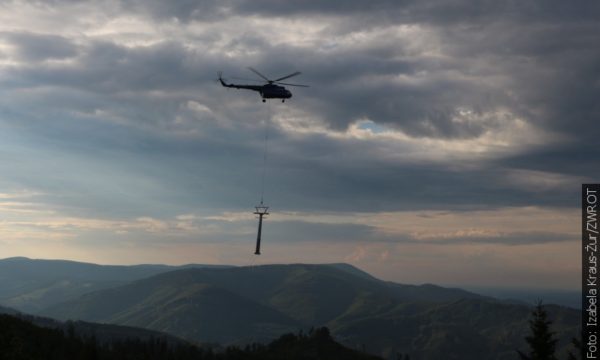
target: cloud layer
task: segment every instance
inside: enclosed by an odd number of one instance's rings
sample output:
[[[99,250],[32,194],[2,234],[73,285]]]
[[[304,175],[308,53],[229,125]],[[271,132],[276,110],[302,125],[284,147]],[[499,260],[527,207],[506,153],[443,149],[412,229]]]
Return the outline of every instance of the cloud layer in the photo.
[[[493,234],[463,221],[453,233],[434,227],[420,238],[410,231],[382,235],[381,225],[363,223],[358,217],[427,211],[464,212],[540,209],[574,214],[581,182],[592,182],[599,177],[597,140],[599,136],[600,58],[600,6],[591,2],[573,5],[558,1],[513,2],[421,1],[330,2],[306,1],[291,4],[277,1],[54,1],[50,2],[8,1],[0,2],[0,156],[3,168],[0,185],[4,194],[34,194],[36,207],[53,213],[52,221],[104,224],[93,231],[59,232],[89,243],[114,234],[107,228],[130,234],[156,224],[157,239],[187,231],[200,244],[212,244],[217,239],[241,239],[251,232],[253,219],[201,224],[213,230],[201,233],[176,226],[181,216],[205,217],[248,211],[260,198],[265,130],[269,137],[264,197],[275,212],[300,213],[305,217],[273,221],[273,235],[300,243],[312,239],[338,244],[405,244],[428,239],[458,246],[475,242],[496,246],[541,244],[573,240],[569,227],[548,231],[538,217],[525,229],[497,228]],[[254,66],[270,76],[279,77],[297,70],[304,72],[292,82],[311,84],[309,88],[292,88],[294,97],[285,103],[261,103],[258,94],[240,90],[225,90],[215,80],[219,70],[233,82],[235,77],[253,78],[246,66]],[[16,234],[14,224],[47,224],[47,214],[26,218],[21,205],[1,209],[14,220],[4,230]],[[345,221],[332,225],[318,219],[306,220],[310,213],[340,215]]]

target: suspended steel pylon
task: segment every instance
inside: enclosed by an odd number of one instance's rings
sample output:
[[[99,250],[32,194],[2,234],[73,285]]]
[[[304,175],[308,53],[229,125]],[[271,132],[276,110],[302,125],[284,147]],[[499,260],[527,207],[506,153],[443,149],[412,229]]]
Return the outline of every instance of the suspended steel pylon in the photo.
[[[260,204],[260,205],[255,207],[256,211],[253,213],[259,216],[259,224],[258,229],[256,246],[255,255],[260,255],[260,247],[261,241],[262,225],[263,217],[269,214],[268,211],[269,206],[264,206],[262,200]]]

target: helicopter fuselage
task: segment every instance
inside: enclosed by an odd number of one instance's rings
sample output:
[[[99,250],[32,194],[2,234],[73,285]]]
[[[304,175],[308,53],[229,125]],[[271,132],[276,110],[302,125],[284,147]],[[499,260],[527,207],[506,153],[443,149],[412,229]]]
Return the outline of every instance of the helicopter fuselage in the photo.
[[[291,92],[285,88],[285,87],[269,83],[264,85],[253,85],[231,84],[227,84],[223,79],[219,79],[223,87],[241,89],[245,89],[259,92],[259,93],[263,99],[288,99],[292,97]]]

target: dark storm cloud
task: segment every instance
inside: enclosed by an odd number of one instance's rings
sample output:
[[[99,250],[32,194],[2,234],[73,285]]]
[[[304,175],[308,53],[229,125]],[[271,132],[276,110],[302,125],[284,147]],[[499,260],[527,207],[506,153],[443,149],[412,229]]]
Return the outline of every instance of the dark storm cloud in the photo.
[[[381,27],[394,24],[414,23],[432,26],[447,57],[434,60],[419,55],[409,64],[405,59],[387,58],[387,68],[382,70],[379,65],[382,61],[371,44],[366,49],[360,45],[345,52],[331,52],[327,58],[315,59],[315,63],[301,63],[300,67],[318,70],[328,65],[319,66],[316,62],[327,63],[333,60],[335,69],[330,78],[325,71],[319,74],[322,83],[341,78],[346,82],[372,75],[383,76],[375,80],[357,81],[348,88],[334,80],[335,91],[319,96],[337,105],[324,110],[329,110],[327,120],[336,125],[342,125],[362,115],[371,116],[375,121],[395,124],[412,135],[454,137],[477,136],[489,128],[485,123],[470,129],[450,121],[457,105],[467,106],[479,111],[493,110],[499,107],[507,107],[530,121],[553,130],[575,134],[598,134],[598,126],[587,127],[593,119],[598,117],[598,86],[600,51],[593,44],[600,40],[599,5],[590,3],[574,5],[556,1],[527,3],[515,2],[430,2],[375,2],[377,6],[362,9],[362,14],[377,14],[384,11],[399,16],[381,17],[377,25]],[[319,12],[319,2],[304,3],[289,7],[271,6],[271,2],[253,3],[240,9],[254,8],[257,13],[263,12],[285,16],[308,12]],[[384,79],[399,74],[411,75],[419,71],[427,71],[429,81],[416,85],[399,85]],[[369,27],[369,20],[358,15],[343,22],[351,25],[345,31],[360,31]],[[332,6],[344,14],[352,14],[353,4],[332,3],[321,7],[326,15]],[[383,45],[402,55],[404,44],[382,41]],[[496,85],[482,80],[495,77],[505,81]],[[344,113],[333,112],[333,109],[345,109]]]
[[[599,41],[600,22],[584,19],[580,22],[569,22],[565,20],[554,22],[541,22],[537,19],[531,19],[536,20],[530,24],[517,23],[510,27],[511,23],[499,22],[491,25],[482,32],[451,29],[447,33],[449,46],[455,49],[451,54],[457,57],[466,54],[477,54],[499,67],[495,70],[504,73],[514,100],[512,106],[534,123],[543,125],[556,131],[581,134],[581,130],[599,115],[598,105],[592,100],[599,96],[597,84],[600,74],[599,60],[600,54],[597,48],[589,45]],[[592,129],[596,135],[597,127],[587,128],[586,134]],[[495,69],[483,68],[492,74]]]
[[[562,174],[566,174],[575,176],[583,174],[588,177],[589,181],[600,178],[600,168],[598,168],[598,153],[596,141],[592,139],[588,140],[586,138],[590,134],[581,134],[580,139],[574,143],[553,146],[553,147],[507,157],[497,162],[498,166],[516,169],[528,169],[540,171],[553,172],[559,170]],[[580,190],[578,183],[573,183],[572,187],[569,191],[571,197],[573,197],[571,201],[574,206],[576,199],[573,195]],[[587,125],[591,127],[590,131],[594,132],[593,124]]]
[[[464,3],[462,11],[437,11],[446,8],[440,3],[422,2],[424,6],[415,5],[416,16],[413,21],[431,25],[439,37],[443,52],[450,56],[436,60],[418,56],[412,63],[389,61],[392,65],[382,72],[377,60],[371,62],[365,57],[355,63],[362,64],[363,71],[356,71],[357,66],[349,66],[353,57],[363,53],[361,47],[348,51],[350,56],[340,56],[343,60],[335,60],[337,74],[347,73],[346,81],[370,75],[384,75],[375,81],[358,81],[352,86],[338,86],[328,94],[321,93],[319,99],[338,105],[318,107],[333,126],[339,127],[361,116],[367,116],[377,122],[392,125],[414,136],[461,138],[476,137],[487,131],[493,131],[499,125],[496,121],[463,124],[451,122],[458,105],[473,109],[476,114],[500,108],[510,109],[512,113],[541,128],[570,138],[570,144],[555,145],[552,137],[548,138],[548,146],[512,157],[511,163],[519,162],[520,167],[597,178],[600,173],[592,164],[599,155],[597,148],[590,146],[600,134],[599,118],[600,76],[600,49],[592,44],[600,42],[599,4],[565,4],[561,2],[539,2],[527,5],[512,4],[504,5],[506,11],[497,11],[497,6],[490,4],[486,7]],[[386,81],[385,77],[401,74],[410,76],[420,71],[428,72],[425,83],[405,85]],[[575,195],[577,184],[573,184],[573,189],[561,201]],[[488,164],[491,169],[504,167],[502,160],[497,166],[492,161]],[[402,44],[396,44],[396,53],[402,54]],[[347,29],[359,30],[361,26],[355,23]],[[487,178],[472,174],[483,182]],[[364,54],[373,54],[370,49],[365,49]],[[326,73],[321,73],[322,78],[327,79]],[[505,191],[499,186],[498,194]],[[308,68],[320,68],[314,64]],[[480,186],[464,188],[476,189]]]
[[[176,86],[185,88],[198,81],[198,75],[192,72],[186,63],[188,55],[178,43],[166,42],[150,47],[128,48],[104,41],[93,41],[80,48],[81,55],[76,66],[66,64],[62,66],[53,64],[47,65],[34,64],[17,68],[6,75],[8,83],[16,87],[57,86],[72,87],[84,90],[105,92],[153,90],[158,88],[168,90]]]
[[[319,84],[301,105],[318,109],[320,114],[333,128],[343,128],[360,117],[366,116],[380,123],[390,124],[414,136],[458,138],[472,138],[495,129],[495,123],[464,124],[453,121],[458,106],[469,108],[480,114],[508,107],[514,114],[545,128],[578,135],[598,112],[596,102],[598,91],[594,81],[598,74],[599,50],[589,45],[598,42],[599,26],[592,14],[600,14],[598,5],[567,6],[559,2],[539,2],[526,5],[516,2],[403,2],[376,2],[365,7],[364,3],[308,2],[289,4],[267,1],[231,4],[230,15],[248,12],[261,16],[297,17],[313,13],[337,19],[322,35],[326,37],[402,24],[419,24],[433,32],[445,56],[435,57],[415,53],[405,43],[377,37],[367,44],[357,44],[318,53],[283,45],[261,47],[262,58],[258,60],[264,68],[276,68],[282,64],[305,70],[307,83]],[[419,73],[425,74],[420,82],[401,83],[392,79],[399,75],[414,76]],[[566,122],[565,117],[577,118]],[[351,9],[361,9],[358,14]]]
[[[447,56],[440,58],[424,56],[409,49],[404,42],[390,43],[393,39],[377,38],[366,44],[355,44],[319,54],[305,49],[282,45],[270,45],[268,40],[250,36],[233,40],[231,46],[241,42],[260,53],[251,61],[274,73],[298,68],[306,72],[305,81],[315,85],[301,105],[316,108],[322,118],[335,128],[343,128],[360,117],[367,116],[379,123],[390,124],[414,136],[457,138],[473,138],[496,127],[493,123],[460,123],[453,121],[458,106],[466,107],[480,113],[506,107],[533,122],[566,131],[573,131],[573,125],[565,126],[564,115],[575,115],[583,124],[597,112],[588,113],[598,90],[576,81],[596,72],[597,68],[587,70],[574,61],[597,64],[598,52],[588,46],[597,40],[598,24],[588,20],[596,8],[565,6],[555,2],[526,6],[513,2],[485,2],[474,4],[470,2],[376,2],[372,5],[361,2],[308,2],[294,3],[270,2],[234,2],[224,5],[211,2],[196,2],[180,1],[165,5],[156,1],[145,5],[152,14],[164,14],[165,18],[194,18],[193,14],[212,14],[227,8],[223,21],[235,15],[251,12],[264,17],[276,15],[301,19],[302,14],[317,13],[341,19],[324,32],[323,36],[336,34],[336,26],[350,26],[339,34],[371,29],[370,20],[361,17],[383,13],[403,15],[398,17],[385,17],[376,25],[380,28],[405,23],[430,24]],[[118,71],[128,64],[113,64],[118,57],[109,50],[96,49],[97,62],[87,62],[90,68],[115,67],[114,76],[131,74],[139,79],[124,78],[119,85],[150,78],[159,86],[168,86],[170,81],[181,86],[180,80],[198,78],[187,72],[179,72],[177,57],[186,56],[172,43],[174,56],[171,64],[165,63],[155,69],[172,69],[163,80],[159,71],[149,75],[142,72],[148,59],[162,59],[159,54],[137,50],[141,57],[128,59],[130,66],[141,65],[138,71]],[[404,83],[392,80],[399,75],[414,76],[419,73],[425,74],[422,82]],[[213,59],[212,64],[201,63],[195,70],[211,69],[223,59]],[[501,77],[506,81],[495,86],[492,81],[481,81],[486,78]],[[242,69],[247,59],[228,61]],[[565,84],[571,84],[567,97],[560,95]],[[568,15],[560,22],[555,22],[557,15],[564,12]],[[125,2],[124,7],[141,7],[135,2]],[[443,21],[448,18],[462,19],[449,23]],[[414,14],[418,15],[413,22],[407,20]],[[540,114],[540,107],[549,108]],[[564,120],[551,121],[555,117]]]
[[[544,188],[540,182],[540,191],[532,191],[536,184],[523,187],[505,180],[507,169],[488,167],[467,171],[438,164],[425,163],[421,165],[399,165],[376,160],[359,154],[360,149],[353,149],[357,153],[352,153],[353,161],[333,160],[329,161],[278,159],[271,161],[272,167],[269,183],[269,194],[279,207],[295,209],[307,209],[316,208],[337,211],[384,211],[445,208],[456,210],[509,206],[577,206],[579,186],[576,182],[572,187]],[[337,152],[329,156],[341,158],[350,155]]]
[[[73,44],[71,40],[61,36],[52,35],[17,32],[2,32],[0,37],[9,41],[16,49],[19,56],[22,61],[30,61],[35,62],[50,59],[66,59],[77,55],[77,46]]]
[[[435,0],[426,1],[410,0],[383,0],[366,2],[361,0],[339,1],[330,1],[308,0],[293,2],[273,0],[196,1],[184,0],[172,1],[168,6],[160,1],[148,1],[124,0],[122,2],[124,9],[145,10],[154,16],[160,18],[176,18],[183,21],[194,19],[205,19],[212,16],[255,15],[268,17],[275,16],[287,17],[292,16],[329,16],[333,17],[350,16],[364,21],[369,20],[375,24],[386,24],[396,22],[433,23],[440,24],[490,22],[499,17],[507,17],[517,19],[539,19],[545,21],[559,20],[568,21],[595,20],[595,14],[600,10],[600,6],[592,1],[574,5],[559,0],[526,2],[514,1],[480,1],[474,2],[466,0],[453,1]]]
[[[560,2],[464,2],[460,1],[302,2],[151,2],[123,1],[120,8],[152,21],[194,23],[206,30],[199,38],[191,37],[196,49],[175,36],[147,46],[125,46],[108,38],[80,37],[77,42],[62,36],[31,33],[4,34],[25,62],[1,74],[3,119],[34,148],[37,157],[50,147],[56,155],[75,154],[56,162],[65,175],[56,174],[44,179],[14,168],[15,183],[58,188],[69,178],[74,189],[80,181],[79,197],[60,199],[78,208],[94,202],[105,213],[112,208],[130,216],[141,208],[172,214],[202,206],[236,209],[257,202],[262,152],[260,120],[268,116],[257,95],[234,90],[226,91],[213,81],[219,69],[229,76],[253,76],[243,68],[251,64],[274,78],[299,69],[305,73],[292,81],[312,85],[307,89],[294,89],[294,97],[284,108],[273,106],[273,114],[299,110],[323,122],[328,129],[341,133],[362,117],[417,138],[461,141],[500,131],[516,117],[543,130],[571,137],[571,143],[556,145],[549,135],[548,145],[489,160],[392,161],[371,143],[354,139],[334,139],[319,133],[297,137],[272,127],[266,195],[277,209],[316,209],[342,211],[390,211],[402,209],[452,208],[531,205],[574,206],[578,186],[550,188],[538,192],[504,179],[512,170],[534,170],[578,177],[598,177],[600,170],[580,168],[598,158],[598,149],[579,144],[598,136],[599,65],[597,5],[567,6]],[[309,16],[331,23],[318,33],[325,41],[310,47],[275,41],[277,36],[240,22],[247,16],[301,21]],[[232,27],[248,26],[243,35],[226,37],[234,29],[212,27],[229,20]],[[41,60],[74,58],[74,64],[39,64]],[[415,34],[402,35],[396,25],[417,26]],[[344,42],[344,37],[365,32],[368,39]],[[463,108],[471,112],[473,120],[455,121]],[[227,56],[222,52],[244,49],[251,55]],[[489,116],[499,109],[510,112],[510,119]],[[189,107],[193,101],[209,109],[204,112]],[[130,205],[120,205],[121,198],[109,195],[120,192]],[[422,39],[415,39],[421,29],[429,34]],[[137,177],[144,179],[143,186],[135,187]]]
[[[207,0],[200,1],[190,0],[182,0],[165,2],[158,0],[144,1],[146,0],[122,0],[121,5],[124,11],[131,11],[135,13],[145,13],[155,18],[162,19],[175,19],[186,22],[191,20],[218,21],[227,15],[228,11],[229,1]]]

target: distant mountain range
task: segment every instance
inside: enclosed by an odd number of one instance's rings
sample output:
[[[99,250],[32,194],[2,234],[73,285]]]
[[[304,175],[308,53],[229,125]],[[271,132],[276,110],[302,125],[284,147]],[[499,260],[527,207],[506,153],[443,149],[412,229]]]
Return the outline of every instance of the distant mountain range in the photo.
[[[119,284],[83,294],[81,285],[74,288],[80,293],[62,302],[55,302],[37,313],[62,320],[73,319],[138,327],[164,332],[195,342],[218,342],[224,344],[243,344],[255,341],[267,341],[286,333],[314,327],[327,326],[337,340],[351,347],[394,359],[398,353],[409,354],[413,360],[445,359],[480,360],[515,359],[516,349],[527,349],[523,339],[528,333],[529,306],[501,301],[459,289],[446,288],[433,285],[403,285],[379,280],[349,264],[304,265],[304,264],[217,268],[203,267],[176,269],[145,269],[159,272],[142,277],[140,271],[126,280],[114,278]],[[547,306],[560,340],[559,347],[563,353],[568,343],[578,332],[580,315],[576,310],[558,306]],[[81,278],[79,284],[90,280]],[[0,280],[0,294],[4,291]],[[35,279],[33,270],[29,276]]]
[[[378,311],[371,305],[388,306],[399,301],[419,301],[426,298],[434,298],[443,301],[464,298],[479,298],[480,296],[459,290],[453,290],[430,286],[405,286],[382,282],[371,277],[348,265],[268,265],[268,266],[221,269],[189,269],[170,272],[137,281],[127,285],[88,294],[77,299],[48,308],[42,314],[60,319],[81,319],[148,328],[168,332],[191,340],[231,343],[269,340],[284,332],[325,324],[343,315],[351,308],[354,315]],[[373,304],[368,303],[369,298],[374,300]]]
[[[582,293],[581,289],[577,290],[541,289],[512,288],[508,287],[478,287],[474,286],[466,288],[466,290],[500,299],[511,300],[515,302],[520,302],[524,304],[532,304],[541,298],[546,303],[556,304],[577,309],[581,309],[582,305]]]
[[[223,267],[225,266],[203,265],[193,264],[180,266],[154,265],[116,266],[94,264],[62,260],[39,260],[22,257],[15,257],[0,260],[0,304],[17,309],[24,312],[33,313],[54,304],[65,301],[92,291],[109,288],[154,275],[177,269],[196,267]]]

